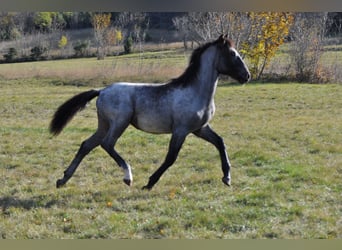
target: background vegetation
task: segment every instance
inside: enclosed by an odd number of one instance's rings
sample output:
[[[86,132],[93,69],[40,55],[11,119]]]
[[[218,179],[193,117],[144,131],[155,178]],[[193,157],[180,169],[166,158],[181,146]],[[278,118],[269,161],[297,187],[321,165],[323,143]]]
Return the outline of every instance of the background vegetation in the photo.
[[[335,69],[320,63],[320,59],[327,45],[333,50],[340,50],[342,14],[337,12],[324,13],[242,12],[139,13],[121,12],[106,13],[80,12],[32,12],[22,13],[2,12],[0,18],[0,41],[0,51],[5,63],[81,57],[97,57],[100,61],[108,55],[117,55],[135,52],[144,53],[151,44],[157,44],[175,42],[182,42],[185,49],[217,38],[220,34],[225,33],[235,42],[235,46],[249,62],[253,79],[265,79],[272,80],[286,77],[302,82],[322,82],[341,81],[339,73]],[[266,73],[270,63],[283,43],[287,44],[289,59],[285,68],[280,71],[275,75]]]

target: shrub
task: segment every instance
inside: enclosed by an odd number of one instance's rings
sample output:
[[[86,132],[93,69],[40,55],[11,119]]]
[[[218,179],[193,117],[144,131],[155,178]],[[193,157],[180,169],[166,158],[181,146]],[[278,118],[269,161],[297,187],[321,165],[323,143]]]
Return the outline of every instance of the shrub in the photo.
[[[35,61],[43,59],[44,59],[46,58],[42,55],[47,52],[47,48],[42,46],[35,46],[35,47],[31,49],[31,53],[30,55],[31,59]]]
[[[15,48],[11,47],[11,49],[10,47],[8,53],[3,55],[3,58],[4,56],[6,62],[13,62],[15,57],[17,56],[17,50]]]
[[[126,54],[128,54],[132,52],[133,42],[133,40],[131,36],[130,36],[125,40],[124,45],[124,50]]]
[[[88,47],[88,43],[86,42],[79,42],[74,46],[75,56],[78,57],[83,57],[87,54],[86,53]]]

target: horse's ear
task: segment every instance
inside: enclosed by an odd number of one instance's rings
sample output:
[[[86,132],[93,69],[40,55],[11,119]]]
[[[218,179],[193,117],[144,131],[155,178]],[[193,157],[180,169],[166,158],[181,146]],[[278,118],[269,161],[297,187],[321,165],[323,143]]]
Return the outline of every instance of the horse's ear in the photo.
[[[218,43],[224,43],[225,39],[225,37],[222,33],[217,40]]]
[[[229,36],[226,34],[221,34],[217,40],[217,43],[225,45],[228,44],[229,47],[231,47],[231,42],[227,37]]]

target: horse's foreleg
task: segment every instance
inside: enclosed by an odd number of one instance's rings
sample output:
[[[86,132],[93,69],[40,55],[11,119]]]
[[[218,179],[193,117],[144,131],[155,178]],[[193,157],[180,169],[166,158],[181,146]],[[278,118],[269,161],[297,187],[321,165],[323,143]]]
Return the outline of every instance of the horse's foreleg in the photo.
[[[187,135],[186,133],[174,133],[172,136],[169,146],[169,150],[167,154],[166,158],[164,162],[160,167],[154,174],[150,176],[149,181],[147,185],[142,188],[145,189],[151,190],[152,188],[158,181],[164,172],[176,161],[178,154]]]
[[[209,125],[206,126],[194,132],[195,135],[213,144],[218,150],[220,154],[221,161],[223,174],[224,175],[222,179],[223,183],[229,186],[230,186],[231,182],[230,169],[231,167],[228,156],[223,139],[212,130]]]
[[[56,186],[58,188],[62,186],[70,179],[85,156],[93,149],[99,145],[102,139],[102,138],[98,132],[97,132],[89,138],[82,143],[76,155],[73,160],[69,166],[64,172],[64,177],[61,179],[57,180]]]

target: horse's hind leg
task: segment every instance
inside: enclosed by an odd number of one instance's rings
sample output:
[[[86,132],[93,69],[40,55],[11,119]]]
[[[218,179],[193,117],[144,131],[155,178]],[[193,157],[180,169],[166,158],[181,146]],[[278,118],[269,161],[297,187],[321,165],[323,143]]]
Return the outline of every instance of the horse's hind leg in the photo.
[[[56,186],[58,188],[62,186],[70,179],[85,156],[92,150],[100,144],[103,138],[101,131],[98,131],[82,143],[77,153],[69,166],[64,172],[64,177],[61,179],[57,180]]]
[[[101,134],[97,132],[94,134],[82,143],[77,153],[69,166],[64,172],[64,177],[61,179],[57,180],[56,186],[58,188],[62,186],[70,179],[85,156],[93,149],[98,146],[101,142],[102,138],[100,135]]]
[[[102,147],[115,161],[123,170],[125,174],[124,175],[124,180],[123,178],[124,183],[128,185],[129,186],[133,185],[132,184],[133,179],[130,165],[126,163],[124,159],[115,151],[114,147],[118,139],[122,134],[129,124],[129,119],[125,120],[118,121],[114,122],[110,125],[110,128],[101,145]]]

